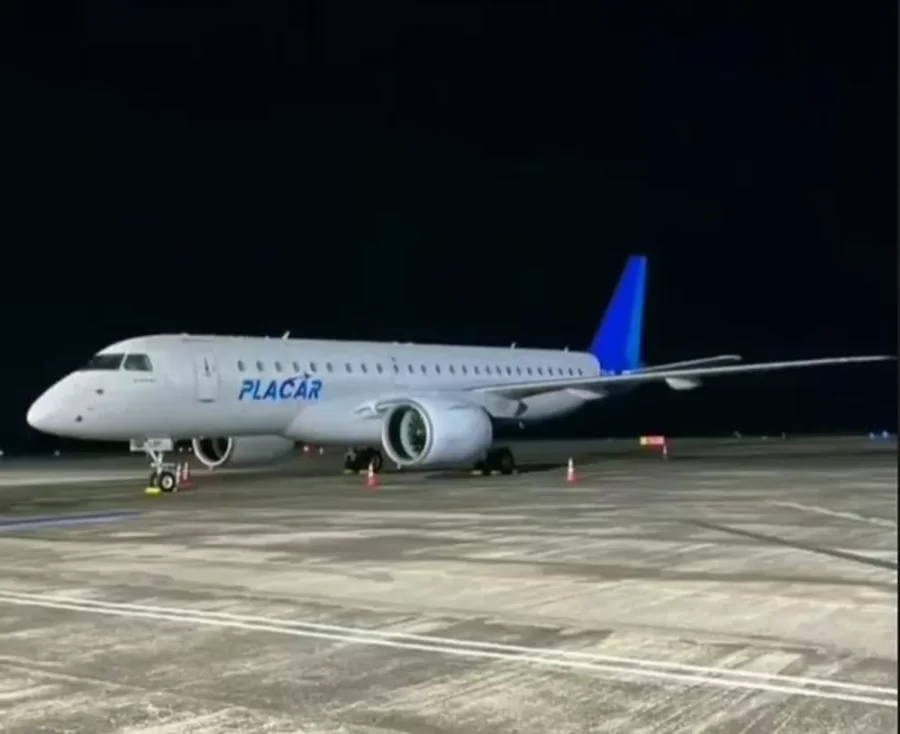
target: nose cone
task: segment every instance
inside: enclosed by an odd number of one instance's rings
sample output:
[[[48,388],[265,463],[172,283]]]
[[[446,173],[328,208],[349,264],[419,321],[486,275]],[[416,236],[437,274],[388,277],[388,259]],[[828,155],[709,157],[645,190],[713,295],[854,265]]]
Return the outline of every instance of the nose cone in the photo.
[[[26,415],[26,421],[33,428],[44,433],[60,436],[65,435],[73,428],[73,420],[80,423],[80,418],[76,417],[79,400],[71,379],[65,378],[46,390],[30,407]]]
[[[54,433],[53,428],[54,400],[45,393],[38,398],[30,407],[27,413],[26,418],[27,423],[33,428],[39,431],[47,433]]]

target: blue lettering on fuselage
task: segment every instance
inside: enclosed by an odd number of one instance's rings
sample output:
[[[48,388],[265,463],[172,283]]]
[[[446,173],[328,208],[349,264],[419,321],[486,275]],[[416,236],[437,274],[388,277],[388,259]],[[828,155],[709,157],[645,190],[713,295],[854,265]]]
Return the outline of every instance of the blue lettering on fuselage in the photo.
[[[318,379],[309,379],[297,377],[293,377],[282,380],[270,380],[248,379],[242,381],[239,393],[238,400],[252,400],[275,401],[300,400],[307,401],[321,399],[322,381]]]

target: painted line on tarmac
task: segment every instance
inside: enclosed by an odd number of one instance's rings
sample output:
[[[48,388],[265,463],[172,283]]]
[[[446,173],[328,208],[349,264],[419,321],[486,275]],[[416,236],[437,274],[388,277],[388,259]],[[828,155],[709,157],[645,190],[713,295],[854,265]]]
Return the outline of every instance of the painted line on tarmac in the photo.
[[[773,501],[768,504],[780,507],[826,516],[844,519],[876,525],[893,529],[897,529],[897,523],[891,519],[876,517],[862,515],[854,512],[833,510],[827,508],[786,501]]]
[[[0,520],[0,532],[14,530],[22,530],[96,523],[110,522],[132,518],[142,514],[138,511],[111,511],[107,512],[71,515],[37,516],[7,520]]]
[[[897,689],[858,683],[621,657],[560,649],[531,647],[307,622],[170,607],[96,601],[53,595],[0,591],[0,603],[120,617],[254,631],[290,636],[387,647],[394,649],[535,665],[568,670],[604,674],[633,679],[651,678],[670,683],[713,686],[734,690],[751,690],[897,708]]]

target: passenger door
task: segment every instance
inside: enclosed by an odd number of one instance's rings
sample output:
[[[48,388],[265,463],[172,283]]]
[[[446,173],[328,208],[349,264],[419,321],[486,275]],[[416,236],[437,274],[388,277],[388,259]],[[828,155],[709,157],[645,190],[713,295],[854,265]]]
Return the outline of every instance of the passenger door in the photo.
[[[196,399],[200,402],[216,402],[218,395],[218,373],[214,356],[210,354],[197,355],[195,365]]]

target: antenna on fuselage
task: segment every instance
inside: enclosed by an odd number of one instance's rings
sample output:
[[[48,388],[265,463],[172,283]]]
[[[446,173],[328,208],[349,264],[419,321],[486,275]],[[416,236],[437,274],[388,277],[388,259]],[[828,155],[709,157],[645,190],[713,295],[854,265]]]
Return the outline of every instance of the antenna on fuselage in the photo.
[[[517,342],[512,342],[510,349],[515,349],[517,344]]]
[[[285,340],[289,338],[290,333],[289,329],[288,331],[286,331],[282,337],[283,340]]]

